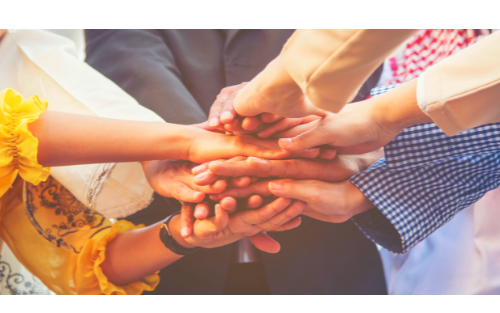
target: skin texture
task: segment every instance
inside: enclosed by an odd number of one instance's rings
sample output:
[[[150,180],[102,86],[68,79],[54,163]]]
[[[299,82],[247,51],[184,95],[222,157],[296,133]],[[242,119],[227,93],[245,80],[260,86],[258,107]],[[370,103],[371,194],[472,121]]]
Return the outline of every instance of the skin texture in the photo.
[[[234,103],[235,111],[242,116],[256,116],[263,113],[269,113],[279,116],[296,118],[311,115],[323,116],[326,112],[314,106],[307,98],[289,75],[284,67],[280,56],[269,63],[267,67],[240,91],[235,98]]]
[[[161,123],[125,121],[50,111],[45,111],[38,120],[29,124],[29,129],[39,142],[38,159],[39,163],[45,166],[55,166],[92,163],[141,161],[148,181],[160,194],[186,201],[201,201],[204,194],[216,193],[226,188],[226,181],[216,182],[210,186],[195,185],[191,171],[194,164],[189,161],[202,163],[216,159],[245,155],[266,156],[272,158],[286,157],[293,154],[281,150],[276,141],[262,140],[246,136],[235,137],[208,131],[196,127]],[[253,197],[247,204],[252,210],[236,213],[229,218],[229,212],[234,211],[235,207],[231,201],[225,201],[216,206],[214,217],[196,221],[191,234],[185,237],[181,236],[182,220],[181,216],[175,216],[169,224],[170,233],[181,244],[187,247],[200,246],[208,248],[217,247],[233,242],[250,235],[256,247],[270,253],[279,252],[279,244],[266,234],[266,231],[280,231],[298,227],[301,219],[296,217],[301,214],[304,206],[302,202],[281,198],[261,207],[262,199]],[[159,235],[161,222],[145,228],[123,233],[110,242],[106,250],[106,259],[102,265],[102,270],[111,282],[120,285],[127,284],[155,272],[177,260],[181,257],[168,250],[161,242]],[[188,212],[191,217],[195,205],[184,201],[182,212]],[[183,159],[179,160],[148,161],[148,160]],[[301,155],[312,155],[309,150]],[[319,154],[319,149],[315,150],[314,157]],[[245,186],[236,182],[235,186]]]
[[[186,247],[200,246],[207,248],[219,247],[236,241],[246,236],[252,236],[252,241],[257,248],[270,253],[276,253],[281,248],[277,242],[267,235],[266,231],[282,231],[291,229],[300,225],[300,218],[296,217],[301,214],[304,207],[303,202],[279,198],[269,204],[258,208],[262,202],[256,201],[249,203],[248,207],[253,209],[229,216],[229,212],[234,211],[235,207],[231,207],[231,202],[224,202],[216,206],[214,217],[200,221],[195,221],[193,234],[187,238],[183,238],[180,234],[182,216],[176,215],[170,221],[168,227],[171,234],[178,243]],[[131,231],[120,234],[108,244],[106,252],[106,259],[101,265],[103,272],[110,281],[118,285],[125,285],[157,271],[183,257],[175,254],[164,246],[159,237],[161,222],[145,228]],[[185,203],[182,207],[182,212],[188,212],[185,216],[192,217],[192,204]]]
[[[412,80],[380,96],[346,106],[342,111],[337,114],[329,113],[319,120],[315,121],[304,127],[299,126],[298,135],[292,138],[284,138],[279,140],[280,147],[288,151],[300,150],[323,145],[333,146],[341,154],[356,154],[369,152],[384,146],[397,136],[402,129],[413,125],[433,121],[419,108],[416,98],[416,80]]]
[[[292,154],[286,151],[281,150],[275,140],[262,140],[246,136],[228,136],[218,133],[211,132],[195,127],[164,123],[127,121],[51,111],[45,111],[38,120],[29,124],[29,129],[39,141],[38,152],[38,162],[44,166],[58,166],[95,163],[140,161],[164,159],[181,159],[201,163],[222,158],[229,158],[241,155],[278,159],[294,155],[313,157],[319,155],[319,149],[312,149],[307,151]]]
[[[253,195],[258,195],[262,197],[271,197],[269,196],[292,198],[305,202],[305,206],[303,214],[319,220],[334,223],[340,223],[346,221],[355,215],[361,213],[374,207],[374,206],[357,187],[348,181],[336,182],[327,182],[316,180],[303,180],[284,179],[280,180],[268,180],[256,182],[244,188],[232,188],[218,195],[219,198],[231,197],[236,198],[243,198]]]
[[[234,198],[263,197],[276,196],[279,192],[275,194],[268,188],[268,181],[257,181],[257,177],[274,177],[295,178],[295,180],[278,180],[286,183],[284,191],[294,190],[284,193],[282,197],[288,197],[306,202],[306,206],[303,214],[320,220],[332,222],[341,222],[374,206],[354,185],[345,180],[355,174],[367,168],[384,155],[382,149],[362,155],[353,156],[341,155],[330,161],[297,159],[283,160],[266,160],[250,157],[238,157],[228,160],[214,161],[192,168],[193,174],[198,174],[194,179],[195,183],[201,185],[208,185],[224,177],[240,177],[245,179],[245,184],[238,186],[232,186],[228,190],[216,195],[209,195],[213,201],[235,201]],[[208,207],[197,207],[195,211],[196,218],[207,218],[209,211]],[[187,219],[183,227],[186,233],[190,233],[192,228],[192,220]],[[334,211],[325,211],[325,208],[330,208]],[[317,195],[313,198],[308,197],[312,195]]]

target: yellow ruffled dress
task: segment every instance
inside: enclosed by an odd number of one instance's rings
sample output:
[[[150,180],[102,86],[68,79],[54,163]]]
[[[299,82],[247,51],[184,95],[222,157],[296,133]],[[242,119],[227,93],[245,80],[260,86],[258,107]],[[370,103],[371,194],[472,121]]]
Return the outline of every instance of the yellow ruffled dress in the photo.
[[[118,286],[111,283],[103,273],[100,265],[105,260],[106,245],[119,234],[139,227],[126,221],[112,222],[86,207],[73,197],[71,193],[50,176],[50,168],[45,168],[38,164],[37,159],[38,140],[28,131],[28,124],[38,119],[47,107],[47,103],[35,96],[24,100],[19,94],[11,89],[6,89],[0,93],[0,237],[9,247],[21,263],[50,289],[58,294],[139,294],[146,290],[153,290],[160,281],[157,273],[125,286]]]

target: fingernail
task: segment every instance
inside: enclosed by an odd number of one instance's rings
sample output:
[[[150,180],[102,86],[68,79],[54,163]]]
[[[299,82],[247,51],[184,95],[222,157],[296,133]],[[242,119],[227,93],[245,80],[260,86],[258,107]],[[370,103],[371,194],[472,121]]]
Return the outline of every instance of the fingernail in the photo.
[[[208,175],[206,174],[208,173],[205,172],[201,173],[195,176],[196,177],[194,178],[199,180],[204,178]]]
[[[189,231],[187,227],[182,227],[181,232],[181,236],[185,238],[188,237],[189,237]]]
[[[279,139],[279,144],[281,148],[290,147],[292,143],[292,139],[290,138],[283,138]]]
[[[200,172],[198,171],[204,170],[205,166],[203,165],[199,165],[197,166],[193,168],[192,167],[192,172],[195,173]]]
[[[219,119],[215,117],[210,120],[209,126],[214,127],[218,125],[219,123]]]
[[[233,114],[231,112],[227,111],[226,111],[224,112],[223,112],[220,118],[225,120],[228,120],[233,118]]]
[[[276,191],[280,191],[282,188],[281,189],[281,184],[273,182],[270,182],[269,184],[269,188]]]

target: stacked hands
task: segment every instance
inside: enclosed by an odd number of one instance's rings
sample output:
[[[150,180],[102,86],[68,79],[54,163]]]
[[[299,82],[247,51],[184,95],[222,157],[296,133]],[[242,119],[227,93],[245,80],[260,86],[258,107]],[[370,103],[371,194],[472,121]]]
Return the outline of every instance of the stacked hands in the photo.
[[[206,130],[199,133],[202,139],[195,141],[186,160],[167,160],[143,162],[144,171],[151,186],[162,196],[175,198],[182,202],[181,214],[171,218],[170,226],[179,230],[178,235],[172,234],[177,242],[186,247],[218,247],[248,236],[256,248],[266,252],[275,253],[280,250],[280,245],[268,235],[268,231],[285,231],[300,226],[302,214],[323,221],[337,223],[343,222],[355,215],[374,207],[358,188],[346,179],[367,168],[384,155],[381,147],[393,139],[400,131],[396,128],[384,128],[388,123],[379,123],[369,100],[349,105],[337,114],[324,111],[315,107],[299,92],[287,99],[280,95],[280,102],[273,102],[264,94],[247,94],[245,86],[253,82],[223,89],[212,106],[208,121],[194,126]]]

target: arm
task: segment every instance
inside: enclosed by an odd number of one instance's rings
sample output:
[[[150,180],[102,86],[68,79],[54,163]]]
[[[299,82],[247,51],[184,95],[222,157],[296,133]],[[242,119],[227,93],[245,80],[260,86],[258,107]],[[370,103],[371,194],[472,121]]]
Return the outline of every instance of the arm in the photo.
[[[287,153],[279,149],[275,142],[255,139],[248,137],[235,137],[209,132],[194,127],[163,123],[130,121],[125,121],[47,111],[35,122],[30,123],[30,130],[39,142],[38,161],[45,166],[55,166],[90,163],[140,161],[162,159],[177,159],[190,160],[194,162],[203,162],[220,158],[234,157],[238,155],[253,154],[270,157],[287,157]]]
[[[337,112],[347,103],[353,99],[361,85],[395,48],[416,31],[412,30],[297,30],[284,48],[280,56],[269,64],[267,68],[248,84],[238,95],[235,101],[235,108],[237,113],[244,116],[251,116],[267,112],[289,117],[299,117],[309,114],[319,114],[322,110]]]
[[[272,230],[277,231],[290,229],[298,226],[300,222],[296,217],[302,213],[303,204],[286,199],[278,199],[269,204],[258,208],[262,202],[253,204],[254,209],[228,216],[228,212],[237,208],[216,206],[214,217],[195,222],[192,236],[184,238],[180,235],[181,223],[181,215],[175,215],[169,223],[169,230],[176,241],[183,246],[190,248],[198,246],[209,248],[219,247],[236,241],[246,236],[253,236],[262,231]],[[183,257],[172,252],[165,247],[159,238],[160,227],[162,223],[160,222],[144,229],[121,234],[111,242],[106,253],[106,260],[102,265],[104,274],[112,281],[119,284],[126,284],[152,273]],[[279,244],[267,236],[258,248],[274,253],[279,252]],[[191,204],[184,204],[182,210],[192,214]]]
[[[453,136],[465,130],[489,123],[500,122],[500,61],[497,57],[500,53],[500,32],[496,32],[470,47],[463,50],[426,70],[425,74],[419,77],[419,86],[418,90],[419,100],[419,105],[448,136]]]
[[[23,183],[18,181],[11,192],[5,195],[0,218],[0,234],[22,264],[52,290],[59,294],[139,294],[145,290],[153,290],[158,283],[157,271],[182,257],[172,252],[164,246],[159,237],[159,223],[145,228],[137,227],[126,221],[120,221],[113,224],[102,216],[86,208],[55,180],[51,178],[38,186],[28,185],[26,189],[26,203],[22,202]],[[227,212],[234,211],[235,207],[218,207],[215,217],[195,223],[194,234],[185,240],[179,234],[180,216],[174,216],[169,223],[169,229],[175,240],[185,247],[202,246],[208,248],[216,247],[231,243],[245,236],[253,236],[261,231],[271,230],[280,231],[297,227],[300,223],[300,218],[296,218],[302,211],[303,204],[287,199],[279,199],[263,207],[261,201],[247,204],[254,209],[234,214],[230,218]],[[279,252],[279,244],[269,237],[259,236],[258,248],[271,253]],[[56,212],[55,207],[65,207],[71,205],[71,210]],[[191,209],[186,204],[182,210]],[[51,192],[58,189],[57,195]]]

